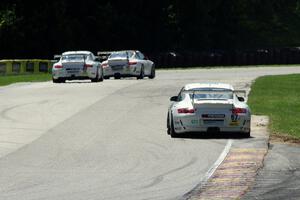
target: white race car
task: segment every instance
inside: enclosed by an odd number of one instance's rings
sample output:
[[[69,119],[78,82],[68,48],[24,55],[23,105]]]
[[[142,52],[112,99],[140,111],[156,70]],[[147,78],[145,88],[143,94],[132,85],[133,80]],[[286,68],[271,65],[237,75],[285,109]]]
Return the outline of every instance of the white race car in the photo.
[[[169,106],[167,121],[168,134],[175,138],[178,134],[196,132],[237,132],[246,137],[250,137],[250,132],[251,112],[243,97],[238,96],[236,95],[243,92],[246,96],[246,91],[234,90],[232,86],[228,84],[216,83],[196,83],[185,85],[181,90],[178,96],[171,97],[172,104]]]
[[[102,62],[102,66],[104,71],[104,78],[109,79],[107,78],[113,77],[117,79],[119,79],[122,77],[137,77],[138,79],[142,79],[146,76],[150,78],[151,79],[155,78],[155,67],[154,63],[150,60],[149,60],[139,51],[132,50],[128,50],[126,51],[120,51],[112,52],[106,61]]]
[[[71,51],[63,53],[58,62],[53,65],[52,70],[52,78],[54,83],[61,83],[66,81],[67,80],[76,80],[89,79],[93,82],[103,81],[103,70],[101,66],[101,64],[94,55],[94,54],[88,51]]]

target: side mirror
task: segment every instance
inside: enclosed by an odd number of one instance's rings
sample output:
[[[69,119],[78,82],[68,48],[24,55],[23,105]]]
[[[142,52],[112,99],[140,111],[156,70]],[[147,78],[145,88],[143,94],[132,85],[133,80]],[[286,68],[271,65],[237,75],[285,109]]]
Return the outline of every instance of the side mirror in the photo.
[[[244,102],[246,100],[242,97],[238,97],[238,99],[240,102]]]
[[[178,97],[176,96],[174,96],[170,98],[170,101],[178,101]]]

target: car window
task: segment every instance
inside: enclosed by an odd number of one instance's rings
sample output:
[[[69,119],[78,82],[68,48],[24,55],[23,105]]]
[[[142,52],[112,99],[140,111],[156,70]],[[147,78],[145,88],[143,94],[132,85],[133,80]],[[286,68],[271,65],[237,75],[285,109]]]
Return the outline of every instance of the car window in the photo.
[[[143,60],[145,57],[142,53],[138,51],[137,54],[139,57],[139,59]]]
[[[134,55],[132,51],[128,51],[127,54],[128,52],[128,57],[130,58]]]
[[[212,100],[225,99],[233,99],[233,93],[232,91],[220,92],[215,92],[201,91],[197,91],[194,93],[189,93],[190,97],[198,100],[207,100],[214,99]]]
[[[112,54],[108,57],[111,59],[112,58],[127,58],[127,52],[123,51],[124,52],[116,52],[110,53]]]
[[[63,60],[61,61],[84,61],[82,60],[86,59],[86,55],[82,54],[71,54],[67,55],[63,55],[61,59]]]

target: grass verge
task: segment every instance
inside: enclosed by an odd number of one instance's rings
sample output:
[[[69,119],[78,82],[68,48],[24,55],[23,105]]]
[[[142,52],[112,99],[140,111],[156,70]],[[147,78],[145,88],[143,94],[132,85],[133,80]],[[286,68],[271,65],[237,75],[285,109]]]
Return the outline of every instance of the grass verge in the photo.
[[[50,74],[30,74],[28,75],[14,75],[0,76],[0,86],[3,86],[8,85],[13,83],[22,82],[37,82],[48,81],[52,79],[52,75]]]
[[[267,76],[258,78],[252,86],[248,101],[248,103],[251,109],[253,114],[262,115],[269,115],[271,120],[270,127],[274,137],[276,135],[284,140],[296,140],[300,141],[300,74],[295,74],[291,75]]]

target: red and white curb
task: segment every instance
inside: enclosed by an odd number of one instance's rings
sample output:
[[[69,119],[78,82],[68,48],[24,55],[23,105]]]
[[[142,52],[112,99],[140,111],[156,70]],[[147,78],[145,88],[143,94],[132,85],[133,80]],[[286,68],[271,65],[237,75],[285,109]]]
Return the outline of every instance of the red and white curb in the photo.
[[[254,184],[255,178],[259,169],[263,166],[263,159],[267,152],[267,148],[232,148],[226,157],[223,161],[212,174],[208,181],[203,184],[199,186],[188,195],[186,199],[191,200],[208,200],[212,199],[216,200],[231,199],[238,199],[244,195],[250,188]]]

